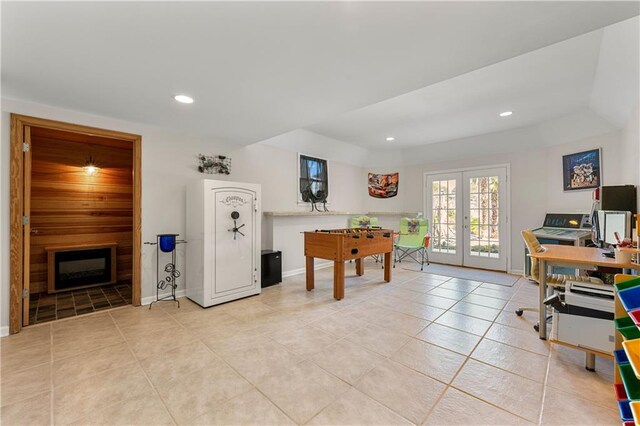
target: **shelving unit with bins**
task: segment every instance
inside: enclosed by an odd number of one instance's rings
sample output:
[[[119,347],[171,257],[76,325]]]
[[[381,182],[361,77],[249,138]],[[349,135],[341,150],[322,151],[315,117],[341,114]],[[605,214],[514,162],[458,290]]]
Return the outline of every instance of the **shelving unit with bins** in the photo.
[[[630,275],[618,274],[615,278],[615,324],[616,328],[615,337],[615,350],[614,354],[615,364],[614,388],[622,420],[624,426],[640,425],[640,326],[634,320],[625,307],[633,307],[633,300],[636,292],[640,292],[640,277]]]

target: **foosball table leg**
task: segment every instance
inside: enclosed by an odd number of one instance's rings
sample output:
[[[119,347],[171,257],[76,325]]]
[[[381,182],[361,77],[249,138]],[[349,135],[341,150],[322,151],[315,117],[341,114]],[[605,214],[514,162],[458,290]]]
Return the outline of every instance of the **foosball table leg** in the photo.
[[[360,258],[356,259],[356,273],[358,276],[362,276],[364,273],[364,260],[363,258]]]
[[[344,262],[340,261],[336,261],[334,264],[334,297],[336,300],[340,300],[344,298],[345,273],[345,267]]]
[[[392,252],[386,252],[388,253],[384,253],[384,279],[387,283],[391,281],[391,264]]]
[[[306,257],[306,287],[307,291],[310,291],[314,289],[314,275],[315,271],[314,266],[314,258],[312,257]]]

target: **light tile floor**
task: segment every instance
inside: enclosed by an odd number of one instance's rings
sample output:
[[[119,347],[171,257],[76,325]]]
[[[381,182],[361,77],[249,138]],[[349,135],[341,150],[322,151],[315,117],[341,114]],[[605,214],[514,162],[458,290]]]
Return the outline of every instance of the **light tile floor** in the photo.
[[[2,424],[150,424],[388,424],[469,425],[554,424],[561,425],[620,424],[612,389],[613,363],[598,358],[596,374],[584,370],[584,353],[540,341],[532,328],[537,314],[527,312],[521,319],[512,312],[519,305],[536,306],[537,287],[522,278],[512,288],[395,268],[391,284],[383,283],[379,265],[368,264],[365,276],[356,278],[353,264],[349,264],[345,299],[336,302],[332,297],[332,269],[318,270],[314,292],[305,291],[304,276],[295,276],[253,297],[204,310],[184,298],[179,309],[170,303],[152,307],[127,307],[27,328],[22,333],[1,339],[0,403]]]

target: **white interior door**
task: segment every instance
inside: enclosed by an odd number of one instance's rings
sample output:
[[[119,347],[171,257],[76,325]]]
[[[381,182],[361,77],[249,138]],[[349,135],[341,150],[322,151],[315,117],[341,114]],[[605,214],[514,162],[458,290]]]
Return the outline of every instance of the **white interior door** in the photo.
[[[255,198],[255,193],[246,189],[226,188],[224,189],[214,189],[212,194],[215,205],[215,223],[213,231],[215,235],[213,239],[215,246],[214,251],[215,273],[212,282],[213,288],[211,294],[213,299],[246,291],[256,286],[256,246],[256,223],[254,202]]]
[[[507,225],[508,199],[506,166],[488,169],[483,169],[427,175],[425,196],[426,212],[430,221],[431,237],[430,258],[433,262],[503,271],[507,270],[508,229]]]
[[[507,208],[508,203],[507,194],[507,174],[505,168],[496,168],[463,172],[464,202],[464,257],[463,264],[467,266],[486,269],[507,271]]]
[[[462,265],[463,261],[462,238],[460,238],[462,234],[462,173],[446,173],[445,174],[429,175],[426,182],[427,189],[426,193],[428,218],[430,223],[431,237],[430,259],[435,262],[456,265]]]

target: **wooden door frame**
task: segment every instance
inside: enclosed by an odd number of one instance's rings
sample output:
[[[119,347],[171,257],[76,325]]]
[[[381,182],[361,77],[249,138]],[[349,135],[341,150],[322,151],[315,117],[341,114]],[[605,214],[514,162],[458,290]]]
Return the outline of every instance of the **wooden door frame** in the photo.
[[[142,137],[139,135],[52,120],[21,115],[12,113],[11,118],[10,147],[10,250],[9,269],[10,273],[9,334],[18,333],[22,329],[23,309],[22,297],[24,266],[23,259],[24,245],[22,217],[25,200],[24,195],[24,177],[23,140],[24,130],[26,126],[52,129],[131,142],[133,155],[133,247],[132,270],[132,304],[136,306],[141,305],[141,163]]]

